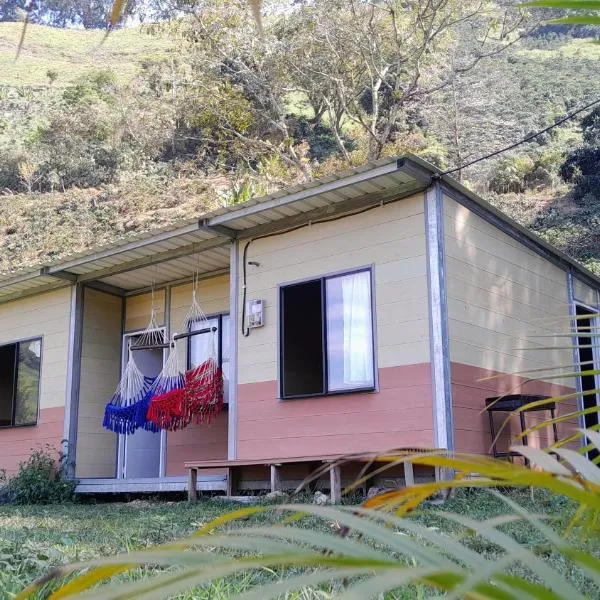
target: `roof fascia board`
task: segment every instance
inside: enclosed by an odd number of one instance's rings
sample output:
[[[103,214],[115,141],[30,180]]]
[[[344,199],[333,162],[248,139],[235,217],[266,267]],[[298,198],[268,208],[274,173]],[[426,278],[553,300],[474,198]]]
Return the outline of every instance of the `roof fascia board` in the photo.
[[[0,304],[3,304],[12,301],[24,298],[41,294],[73,285],[71,283],[61,279],[54,283],[40,286],[26,290],[12,293],[13,294],[0,295]]]
[[[275,198],[258,202],[250,206],[244,207],[207,219],[206,225],[211,228],[215,225],[223,224],[238,219],[295,202],[307,199],[311,197],[333,191],[398,171],[398,161],[394,160],[386,164],[351,175],[329,182]]]
[[[63,272],[73,267],[80,266],[93,261],[121,254],[125,252],[142,248],[157,242],[168,240],[176,237],[197,231],[202,228],[200,221],[187,226],[165,232],[139,240],[133,241],[127,244],[106,249],[87,256],[78,258],[53,266],[47,267],[47,274],[53,274],[59,272]]]
[[[288,229],[323,220],[340,216],[347,212],[349,217],[357,210],[380,204],[387,204],[410,196],[423,191],[425,186],[408,185],[383,192],[366,195],[318,208],[289,217],[245,230],[239,232],[238,239],[258,238],[278,232],[285,233]]]
[[[83,282],[99,280],[105,277],[124,273],[141,268],[155,265],[164,262],[223,246],[230,242],[222,237],[191,244],[170,250],[136,259],[122,264],[109,267],[85,274],[78,277],[78,282]]]
[[[591,272],[563,253],[546,242],[541,238],[531,232],[478,196],[451,179],[449,183],[444,176],[444,193],[508,235],[521,243],[547,260],[564,270],[573,270],[582,281],[595,289],[600,288],[600,280]]]
[[[235,239],[237,236],[237,231],[231,228],[221,225],[216,224],[214,225],[209,225],[209,219],[203,219],[201,223],[201,229],[219,234],[230,239]]]
[[[49,267],[42,267],[40,271],[40,276],[44,276],[53,277],[74,283],[78,282],[77,281],[77,275],[68,271],[63,271],[49,272]]]
[[[0,280],[0,288],[1,288],[31,280],[39,277],[44,274],[41,269],[37,269],[34,271],[28,272],[14,277],[3,280]]]
[[[402,157],[397,160],[398,169],[425,185],[429,186],[434,178],[435,174],[430,165],[424,166],[418,161],[415,160],[411,157]]]

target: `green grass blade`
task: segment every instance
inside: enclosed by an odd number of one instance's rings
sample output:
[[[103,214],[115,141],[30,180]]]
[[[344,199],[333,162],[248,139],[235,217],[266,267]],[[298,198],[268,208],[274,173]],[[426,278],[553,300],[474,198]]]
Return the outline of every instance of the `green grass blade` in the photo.
[[[511,451],[517,452],[526,458],[531,462],[542,468],[545,472],[555,474],[555,475],[570,476],[571,472],[554,458],[542,450],[528,446],[516,445],[510,448]]]
[[[502,548],[512,559],[520,561],[534,572],[544,582],[550,586],[553,590],[566,599],[573,600],[577,598],[583,598],[571,584],[555,570],[525,547],[518,543],[515,539],[484,522],[448,512],[438,512],[440,516],[460,524]]]
[[[594,582],[600,587],[600,560],[589,554],[578,550],[572,547],[567,540],[561,537],[551,528],[546,525],[534,515],[526,510],[513,500],[504,495],[494,490],[489,490],[492,494],[501,500],[530,523],[534,527],[551,543],[555,546],[555,548],[581,567]]]
[[[362,570],[357,567],[356,569],[339,569],[335,571],[321,571],[313,573],[308,573],[288,578],[272,583],[257,586],[248,591],[242,592],[232,597],[233,599],[248,600],[266,600],[277,597],[286,593],[303,587],[314,586],[336,579],[349,578],[357,577],[368,574],[371,570]]]
[[[576,10],[600,10],[600,0],[532,0],[520,5],[524,7],[561,8]]]
[[[433,577],[437,575],[439,580],[443,581],[447,579],[453,583],[462,579],[461,570],[457,567],[449,572],[442,572],[433,569],[419,568],[400,569],[376,575],[351,586],[342,592],[338,597],[344,600],[366,600],[375,596],[383,594],[391,590],[402,587],[412,582],[419,582]],[[452,577],[442,577],[451,573]],[[444,589],[451,589],[450,586]]]
[[[580,430],[596,448],[596,449],[600,450],[600,433],[597,431],[587,428],[589,429],[584,429]]]
[[[486,564],[487,560],[482,556],[454,539],[453,537],[442,535],[417,522],[402,518],[397,517],[392,514],[365,508],[357,508],[341,507],[342,510],[348,511],[352,511],[365,516],[374,520],[380,521],[421,537],[429,542],[434,544],[458,560],[470,565],[474,568],[478,568]]]
[[[554,24],[561,24],[588,25],[600,25],[600,16],[581,16],[577,17],[568,17],[550,20],[549,23]]]
[[[572,450],[564,448],[558,448],[553,451],[566,461],[586,480],[596,485],[600,485],[600,469],[585,457],[578,453]]]

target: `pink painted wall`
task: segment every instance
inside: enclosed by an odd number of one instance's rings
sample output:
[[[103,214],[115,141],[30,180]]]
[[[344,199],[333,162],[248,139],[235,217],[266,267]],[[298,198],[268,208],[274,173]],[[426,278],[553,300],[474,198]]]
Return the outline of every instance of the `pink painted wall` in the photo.
[[[41,409],[38,424],[34,426],[0,429],[0,469],[5,469],[7,474],[12,474],[16,472],[20,463],[26,460],[33,450],[49,445],[59,451],[64,433],[64,407],[59,407]]]
[[[273,381],[238,385],[238,459],[257,459],[277,457],[318,456],[330,454],[388,450],[401,447],[431,447],[433,443],[433,429],[430,364],[424,363],[407,366],[380,368],[379,373],[380,392],[286,400],[277,400],[277,383]]]
[[[192,424],[180,431],[167,433],[166,476],[178,476],[187,474],[184,465],[185,461],[198,460],[222,460],[227,459],[228,451],[228,412],[223,412],[209,425],[200,425]]]
[[[538,394],[553,396],[572,393],[574,389],[541,381],[526,382],[523,378],[511,374],[496,379],[480,381],[484,378],[501,374],[497,372],[458,363],[452,363],[451,370],[454,421],[455,425],[455,446],[457,451],[484,454],[490,453],[492,440],[490,431],[488,414],[485,410],[485,398],[511,393]],[[512,418],[510,424],[499,437],[498,450],[504,451],[512,444],[523,443],[515,437],[521,431],[518,416]],[[530,446],[543,447],[553,442],[552,428],[548,428],[532,434],[527,441]],[[551,418],[548,411],[527,413],[525,417],[526,427],[531,426]],[[574,420],[558,425],[559,438],[565,437],[576,429],[578,423]],[[558,404],[556,416],[569,413],[577,409],[575,399]],[[500,430],[500,426],[508,413],[495,413],[496,434]]]

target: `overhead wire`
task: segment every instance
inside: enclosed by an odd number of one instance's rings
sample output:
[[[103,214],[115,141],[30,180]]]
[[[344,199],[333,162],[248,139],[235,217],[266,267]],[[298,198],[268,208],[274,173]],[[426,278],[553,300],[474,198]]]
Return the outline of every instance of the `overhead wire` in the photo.
[[[250,328],[246,323],[247,277],[247,256],[248,250],[253,241],[290,233],[299,229],[316,224],[333,221],[343,218],[360,214],[377,208],[384,203],[381,202],[349,214],[340,215],[333,217],[310,221],[284,230],[250,238],[244,248],[242,258],[242,283],[243,293],[241,327],[243,337],[248,337],[250,333]],[[435,174],[434,179],[451,174],[488,159],[500,155],[532,140],[572,119],[593,107],[600,104],[600,97],[563,117],[552,124],[512,144],[457,166]]]
[[[497,150],[456,167],[453,167],[437,174],[438,177],[451,174],[488,159],[500,155],[534,139],[551,130],[574,118],[583,112],[595,106],[600,104],[600,97],[593,101],[568,114],[554,123],[548,126],[543,129],[531,134],[520,140],[503,148]]]

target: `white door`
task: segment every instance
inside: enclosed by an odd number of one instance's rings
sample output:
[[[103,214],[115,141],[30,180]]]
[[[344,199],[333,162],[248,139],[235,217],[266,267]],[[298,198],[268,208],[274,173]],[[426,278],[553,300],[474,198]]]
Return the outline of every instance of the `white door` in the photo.
[[[124,478],[138,478],[159,477],[160,473],[161,441],[161,434],[138,429],[134,434],[124,436],[123,451],[124,458],[122,474]],[[159,374],[163,366],[163,349],[154,350],[139,350],[133,352],[137,366],[144,375],[154,377]],[[134,339],[125,337],[126,348],[129,341],[134,343]]]

